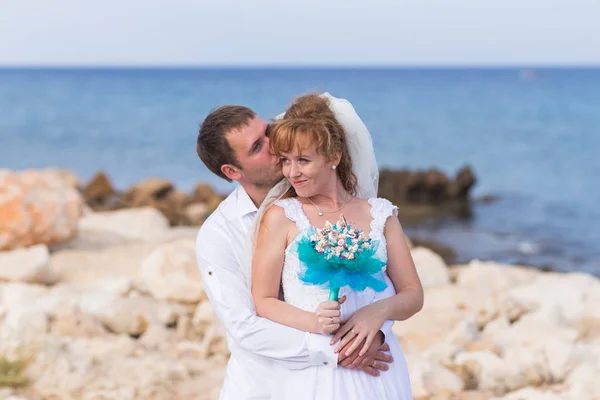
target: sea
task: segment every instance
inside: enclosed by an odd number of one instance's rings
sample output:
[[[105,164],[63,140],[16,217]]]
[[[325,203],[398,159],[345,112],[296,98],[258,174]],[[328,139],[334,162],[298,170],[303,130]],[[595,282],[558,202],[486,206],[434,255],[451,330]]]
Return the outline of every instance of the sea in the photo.
[[[105,171],[119,190],[151,176],[172,180],[180,189],[190,191],[196,182],[207,182],[225,194],[235,187],[211,174],[199,160],[194,149],[199,126],[209,110],[224,104],[248,105],[266,120],[280,113],[300,94],[326,91],[349,100],[372,133],[378,163],[381,167],[410,170],[437,168],[452,177],[462,166],[471,166],[478,180],[471,194],[474,200],[472,218],[451,217],[404,226],[409,236],[436,241],[456,250],[460,264],[475,259],[600,274],[600,69],[588,68],[274,68],[0,68],[0,168],[17,169],[53,167],[69,168],[86,181],[98,170]],[[491,202],[475,201],[485,195],[497,199]]]

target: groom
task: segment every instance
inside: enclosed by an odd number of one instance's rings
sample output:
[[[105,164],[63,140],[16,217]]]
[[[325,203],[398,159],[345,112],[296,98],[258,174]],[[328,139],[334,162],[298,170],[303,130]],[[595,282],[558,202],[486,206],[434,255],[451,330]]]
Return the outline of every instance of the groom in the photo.
[[[328,336],[302,332],[257,316],[251,296],[248,272],[242,267],[249,256],[246,246],[258,208],[271,188],[283,178],[278,158],[270,153],[267,129],[268,125],[249,108],[241,106],[222,106],[211,112],[202,123],[197,140],[197,153],[208,169],[218,176],[230,182],[236,181],[240,184],[219,206],[203,224],[197,236],[196,249],[199,268],[209,300],[217,316],[226,329],[229,348],[231,352],[224,384],[220,396],[220,400],[270,399],[270,368],[302,369],[313,366],[325,368],[357,368],[370,375],[378,376],[380,371],[385,371],[392,359],[385,351],[389,350],[381,330],[365,356],[358,358],[358,350],[346,358],[334,353]]]

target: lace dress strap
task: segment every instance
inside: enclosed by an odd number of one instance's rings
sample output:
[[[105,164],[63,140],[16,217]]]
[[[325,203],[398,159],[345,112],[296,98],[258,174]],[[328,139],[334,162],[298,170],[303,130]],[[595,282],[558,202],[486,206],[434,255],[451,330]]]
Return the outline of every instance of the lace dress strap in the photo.
[[[287,218],[295,222],[299,232],[310,227],[310,223],[307,217],[302,208],[302,204],[299,200],[294,197],[289,198],[276,201],[274,204],[284,209],[285,214]]]
[[[371,206],[371,212],[372,220],[370,226],[371,230],[370,237],[374,240],[378,240],[385,244],[386,240],[384,234],[385,224],[388,218],[393,215],[398,216],[398,207],[392,204],[389,200],[382,198],[370,198],[368,201]]]

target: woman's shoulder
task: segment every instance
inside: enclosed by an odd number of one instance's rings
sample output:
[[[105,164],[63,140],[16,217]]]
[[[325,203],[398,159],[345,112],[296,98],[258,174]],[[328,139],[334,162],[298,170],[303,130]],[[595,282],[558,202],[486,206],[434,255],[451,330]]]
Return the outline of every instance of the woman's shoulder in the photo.
[[[370,207],[391,207],[398,208],[391,201],[385,198],[379,197],[372,197],[370,198],[356,198],[358,202],[359,201],[364,205]]]
[[[285,210],[286,209],[297,208],[300,203],[301,205],[301,202],[298,197],[286,197],[288,198],[283,198],[278,200],[274,202],[274,205],[279,206],[277,207]]]
[[[395,207],[393,203],[389,200],[384,198],[379,197],[363,198],[355,197],[353,201],[354,201],[364,207],[369,208],[373,207],[374,206],[388,206]]]
[[[371,205],[383,205],[392,207],[396,207],[392,201],[387,199],[383,197],[371,197],[365,200]]]
[[[266,211],[263,218],[268,220],[269,223],[278,223],[287,222],[294,219],[294,217],[301,209],[301,204],[296,197],[291,197],[289,198],[281,199],[274,202],[272,206]]]
[[[389,215],[393,214],[397,215],[398,207],[389,200],[385,198],[379,197],[373,197],[366,200],[371,208],[377,213],[380,213],[385,215]]]
[[[394,204],[389,200],[385,198],[381,197],[372,197],[368,199],[365,200],[370,204],[382,204],[389,205],[393,206]]]
[[[285,207],[284,209],[283,204],[279,204],[281,200],[279,200],[266,210],[262,218],[262,222],[271,225],[279,224],[283,222],[287,219],[286,214]]]

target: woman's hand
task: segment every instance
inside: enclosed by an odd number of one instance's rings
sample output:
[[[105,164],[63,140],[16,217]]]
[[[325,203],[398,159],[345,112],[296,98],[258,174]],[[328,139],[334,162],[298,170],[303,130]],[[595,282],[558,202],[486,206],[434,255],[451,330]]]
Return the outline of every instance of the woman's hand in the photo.
[[[326,301],[320,304],[317,309],[315,326],[316,326],[315,332],[323,334],[333,334],[340,326],[340,318],[341,314],[340,307],[346,300],[346,296],[342,296],[338,301]]]
[[[340,308],[340,303],[336,301],[326,301],[321,303],[318,307],[315,315],[316,319],[315,323],[316,325],[315,332],[323,334],[330,334],[339,329],[340,325],[340,317],[341,313]]]
[[[379,303],[379,301],[358,310],[344,323],[331,340],[332,345],[341,339],[335,349],[335,353],[339,353],[352,339],[356,339],[350,347],[345,352],[345,356],[352,354],[364,340],[364,344],[359,353],[360,358],[366,353],[386,319],[384,314],[384,310]]]

